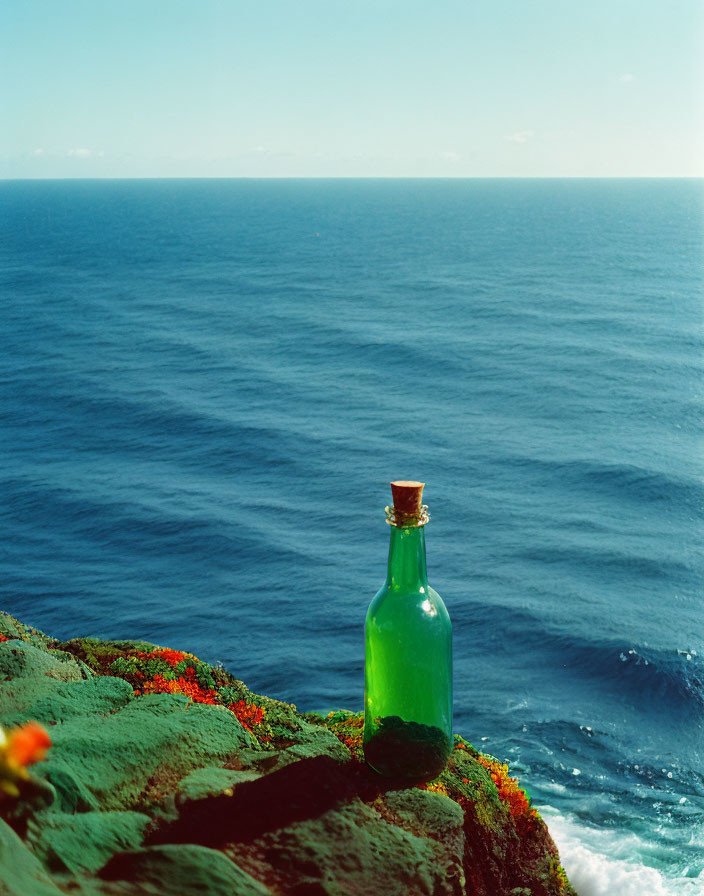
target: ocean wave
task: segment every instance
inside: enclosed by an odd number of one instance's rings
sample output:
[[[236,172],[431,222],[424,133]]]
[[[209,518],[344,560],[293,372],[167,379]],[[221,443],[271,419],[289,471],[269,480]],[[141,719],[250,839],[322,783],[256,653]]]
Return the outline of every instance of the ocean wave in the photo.
[[[660,502],[683,507],[701,513],[704,509],[704,483],[701,479],[654,468],[648,468],[636,464],[599,462],[587,458],[560,461],[554,458],[544,458],[516,455],[507,457],[502,463],[517,467],[528,468],[539,474],[549,478],[550,482],[575,487],[582,491],[640,503]]]
[[[559,563],[564,564],[577,575],[621,580],[625,577],[633,576],[646,579],[650,582],[682,582],[691,581],[695,587],[698,583],[698,570],[681,559],[663,556],[637,555],[634,550],[626,551],[599,545],[589,547],[585,545],[572,547],[548,545],[542,547],[532,547],[517,554],[524,560],[541,563],[547,567]]]
[[[651,857],[653,850],[651,845],[634,833],[626,831],[589,827],[561,814],[553,807],[543,806],[540,810],[558,847],[561,860],[570,880],[580,896],[680,896],[704,896],[704,861],[695,859],[680,865],[676,877],[669,868],[667,872],[655,866],[655,860]]]
[[[656,709],[667,714],[692,713],[692,721],[704,718],[704,646],[698,639],[684,640],[676,647],[629,641],[624,638],[609,638],[586,634],[584,629],[570,620],[571,630],[548,623],[539,603],[532,609],[503,602],[493,604],[491,615],[483,601],[465,599],[453,616],[465,634],[465,644],[468,655],[477,649],[490,650],[492,655],[540,657],[541,670],[551,669],[560,676],[563,688],[570,681],[580,686],[589,681],[599,683],[607,690],[650,712]]]
[[[694,650],[635,647],[621,643],[581,644],[572,639],[567,639],[570,644],[567,654],[573,664],[577,658],[584,672],[617,681],[621,690],[629,692],[641,702],[658,700],[671,706],[674,701],[679,701],[698,709],[700,713],[704,710],[704,659]]]
[[[693,712],[695,719],[704,716],[704,658],[696,648],[671,649],[629,644],[623,641],[594,641],[577,637],[573,634],[553,634],[546,632],[542,642],[543,648],[560,659],[560,665],[580,677],[596,679],[618,689],[619,694],[652,711],[654,705],[667,712]]]
[[[271,547],[271,539],[262,523],[244,529],[218,517],[216,506],[207,510],[191,504],[176,491],[166,500],[159,500],[153,486],[148,501],[139,497],[139,483],[133,483],[133,489],[117,492],[95,482],[68,487],[27,477],[13,477],[0,482],[5,498],[0,518],[14,527],[16,541],[26,530],[27,538],[36,540],[40,533],[35,519],[59,521],[59,528],[46,528],[47,550],[54,548],[85,562],[90,556],[90,545],[111,552],[133,564],[141,559],[190,555],[200,564],[241,553],[251,558],[261,558]],[[278,558],[291,564],[310,558],[299,541],[289,538],[284,541],[280,538],[277,543]]]

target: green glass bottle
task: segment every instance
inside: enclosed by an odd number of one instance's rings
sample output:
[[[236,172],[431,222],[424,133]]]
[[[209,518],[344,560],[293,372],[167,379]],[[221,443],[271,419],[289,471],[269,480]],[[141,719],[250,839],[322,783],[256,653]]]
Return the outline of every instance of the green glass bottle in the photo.
[[[421,502],[423,483],[407,481],[392,482],[393,507],[386,507],[387,521],[390,525],[390,543],[387,580],[370,604],[365,623],[365,706],[364,751],[367,764],[385,776],[418,782],[432,780],[444,769],[452,749],[452,636],[450,619],[442,598],[427,583],[424,528],[429,519],[427,508]]]

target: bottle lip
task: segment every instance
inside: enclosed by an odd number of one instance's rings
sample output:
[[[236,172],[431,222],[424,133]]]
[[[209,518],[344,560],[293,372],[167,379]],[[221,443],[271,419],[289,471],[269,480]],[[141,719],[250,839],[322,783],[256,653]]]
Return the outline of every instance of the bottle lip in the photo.
[[[399,528],[417,528],[425,526],[430,520],[430,517],[427,505],[421,505],[419,509],[418,513],[411,514],[403,513],[392,506],[385,506],[386,524]]]

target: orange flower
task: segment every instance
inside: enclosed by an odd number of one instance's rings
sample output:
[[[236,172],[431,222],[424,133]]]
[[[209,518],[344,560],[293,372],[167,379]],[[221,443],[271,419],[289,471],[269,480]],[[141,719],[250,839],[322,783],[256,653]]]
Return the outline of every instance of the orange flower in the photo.
[[[142,694],[155,694],[162,693],[183,694],[196,702],[215,705],[217,694],[215,690],[203,688],[195,682],[180,677],[175,680],[166,680],[162,674],[156,673],[151,681],[146,681],[142,687]]]
[[[236,703],[233,703],[228,707],[236,716],[245,729],[252,733],[251,725],[259,725],[263,720],[265,713],[264,709],[253,704],[247,704],[244,700],[240,700]]]
[[[420,785],[420,788],[428,791],[442,794],[449,797],[448,791],[446,785],[436,780]]]
[[[516,780],[508,775],[508,767],[497,762],[485,756],[480,756],[477,761],[489,771],[491,778],[497,789],[501,800],[506,803],[513,818],[517,820],[522,819],[530,819],[536,816],[535,810],[531,808],[529,799]]]
[[[10,732],[7,742],[6,756],[11,763],[20,766],[27,766],[42,760],[51,744],[51,739],[43,726],[36,722],[29,722]]]

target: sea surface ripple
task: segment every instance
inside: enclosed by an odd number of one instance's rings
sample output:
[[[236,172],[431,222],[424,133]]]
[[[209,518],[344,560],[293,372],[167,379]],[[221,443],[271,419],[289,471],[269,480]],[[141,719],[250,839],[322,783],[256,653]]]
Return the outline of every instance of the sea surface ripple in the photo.
[[[142,637],[224,663],[254,688],[309,709],[362,706],[363,614],[385,575],[387,536],[383,514],[391,478],[423,478],[432,518],[427,535],[429,575],[450,609],[455,635],[455,729],[510,764],[543,808],[580,895],[704,893],[704,627],[702,620],[704,469],[702,449],[704,188],[701,181],[658,180],[276,181],[33,181],[0,183],[0,559],[2,608],[57,636]]]

